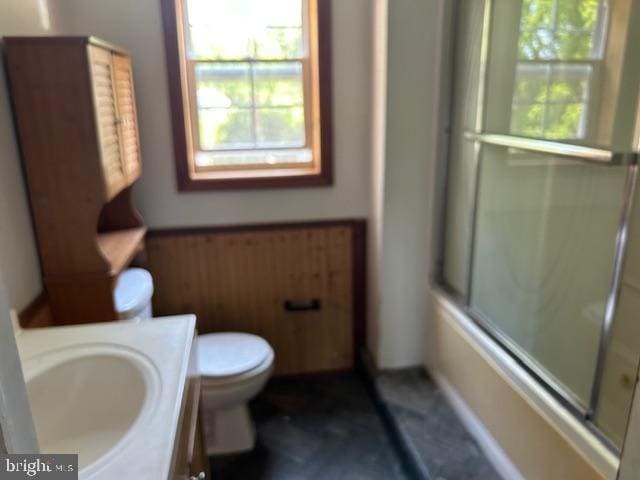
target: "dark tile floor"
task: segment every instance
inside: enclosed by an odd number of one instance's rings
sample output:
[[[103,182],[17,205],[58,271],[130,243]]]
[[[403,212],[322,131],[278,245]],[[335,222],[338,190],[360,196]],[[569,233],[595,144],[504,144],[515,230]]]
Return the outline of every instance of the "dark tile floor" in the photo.
[[[223,458],[211,458],[212,477],[217,480],[260,480],[264,479],[283,480],[400,480],[408,478],[370,398],[360,378],[354,374],[342,374],[310,379],[274,379],[250,406],[257,430],[257,446],[251,453]]]
[[[408,449],[420,466],[420,470],[426,470],[433,480],[497,480],[501,478],[488,461],[477,444],[464,427],[440,390],[421,367],[402,370],[381,372],[376,375],[375,382],[378,392]]]

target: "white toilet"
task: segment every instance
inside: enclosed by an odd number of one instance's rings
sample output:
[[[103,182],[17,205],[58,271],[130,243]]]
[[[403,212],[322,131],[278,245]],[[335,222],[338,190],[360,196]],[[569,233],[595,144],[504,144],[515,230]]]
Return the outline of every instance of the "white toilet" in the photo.
[[[255,433],[246,403],[261,391],[271,374],[274,360],[274,351],[262,337],[244,333],[215,333],[200,335],[197,342],[197,358],[202,388],[202,410],[208,455],[236,453],[251,450],[255,443]],[[120,319],[131,321],[141,321],[152,318],[151,301],[153,290],[153,279],[147,270],[133,268],[121,273],[116,286],[114,296],[116,306]]]
[[[271,374],[273,368],[274,352],[268,343],[260,337],[244,333],[213,333],[198,336],[198,367],[202,381],[202,399],[205,434],[208,454],[213,455],[243,452],[253,449],[255,441],[255,433],[246,403],[261,391]]]

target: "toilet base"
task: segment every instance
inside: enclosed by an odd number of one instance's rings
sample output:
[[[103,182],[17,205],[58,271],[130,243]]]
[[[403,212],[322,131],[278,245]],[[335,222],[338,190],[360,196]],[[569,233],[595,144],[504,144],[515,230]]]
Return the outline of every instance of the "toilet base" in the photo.
[[[218,455],[247,452],[253,449],[255,444],[255,431],[246,403],[241,405],[212,411],[205,408],[203,415],[207,454],[210,455]]]

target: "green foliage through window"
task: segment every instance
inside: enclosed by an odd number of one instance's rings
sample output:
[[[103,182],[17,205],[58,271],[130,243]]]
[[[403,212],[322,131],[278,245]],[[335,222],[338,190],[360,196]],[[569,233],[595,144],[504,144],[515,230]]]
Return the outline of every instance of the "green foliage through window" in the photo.
[[[302,12],[303,0],[187,0],[188,55],[193,62],[200,151],[222,151],[264,149],[297,149],[306,147],[303,62],[304,50]]]
[[[518,45],[518,59],[511,123],[511,133],[533,137],[571,140],[585,138],[588,121],[591,93],[597,72],[597,65],[602,56],[606,7],[603,0],[523,0]]]

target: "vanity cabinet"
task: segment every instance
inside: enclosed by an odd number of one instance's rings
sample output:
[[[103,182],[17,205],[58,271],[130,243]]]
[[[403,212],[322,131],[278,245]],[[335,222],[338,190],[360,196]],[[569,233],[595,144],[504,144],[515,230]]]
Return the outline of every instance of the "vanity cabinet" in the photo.
[[[206,453],[204,433],[202,426],[201,403],[201,380],[197,368],[197,334],[193,339],[187,377],[183,393],[180,412],[172,457],[170,479],[175,480],[205,479],[210,479],[209,462]]]
[[[38,244],[44,281],[55,324],[109,321],[117,318],[112,291],[118,275],[142,249],[146,229],[131,200],[131,187],[142,172],[133,79],[130,56],[122,49],[92,37],[4,37],[6,67]]]

